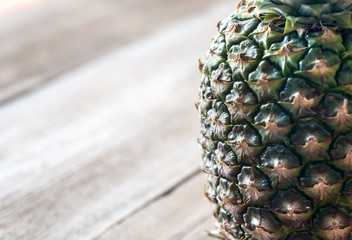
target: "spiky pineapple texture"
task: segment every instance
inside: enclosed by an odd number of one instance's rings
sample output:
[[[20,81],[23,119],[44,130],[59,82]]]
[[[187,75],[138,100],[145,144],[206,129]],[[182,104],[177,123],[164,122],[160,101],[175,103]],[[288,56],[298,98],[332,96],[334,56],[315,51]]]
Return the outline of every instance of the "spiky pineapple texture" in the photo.
[[[201,68],[203,73],[197,106],[201,117],[201,132],[199,142],[203,149],[203,171],[209,174],[206,195],[213,204],[220,236],[228,240],[242,239],[271,240],[290,239],[304,240],[308,239],[343,240],[352,239],[352,50],[351,1],[314,1],[264,0],[260,1],[242,1],[235,12],[218,24],[219,34],[214,38],[205,63]],[[349,15],[349,19],[337,17]]]

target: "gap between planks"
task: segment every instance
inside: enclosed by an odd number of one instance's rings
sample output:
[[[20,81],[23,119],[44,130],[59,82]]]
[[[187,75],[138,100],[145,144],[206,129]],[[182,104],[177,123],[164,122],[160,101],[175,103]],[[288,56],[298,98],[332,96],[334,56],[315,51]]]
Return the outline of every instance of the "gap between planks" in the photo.
[[[200,186],[204,185],[206,176],[198,172],[171,193],[159,199],[127,219],[123,222],[115,225],[99,236],[94,239],[95,240],[148,240],[209,240],[213,239],[207,233],[214,228],[215,220],[211,213],[211,208],[210,204],[204,195]]]
[[[175,191],[177,191],[181,188],[187,186],[188,182],[192,181],[192,180],[200,175],[200,169],[196,169],[196,170],[187,176],[180,180],[168,189],[164,189],[166,190],[153,198],[151,199],[150,199],[142,205],[141,205],[132,211],[131,211],[129,215],[124,218],[113,224],[109,227],[97,237],[93,238],[93,240],[97,240],[102,236],[111,234],[112,231],[117,227],[124,224],[127,221],[129,221],[129,219],[133,218],[137,215],[138,215],[146,209],[154,205],[158,205],[160,201],[161,201],[165,198],[172,198]],[[171,197],[169,196],[172,195]]]

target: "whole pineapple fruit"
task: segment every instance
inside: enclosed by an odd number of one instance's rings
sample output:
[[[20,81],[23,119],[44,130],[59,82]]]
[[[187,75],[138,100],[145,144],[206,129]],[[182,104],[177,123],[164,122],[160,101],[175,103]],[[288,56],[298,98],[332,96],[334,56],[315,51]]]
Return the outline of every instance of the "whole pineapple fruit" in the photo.
[[[352,0],[243,0],[232,14],[218,24],[218,35],[214,38],[205,63],[200,66],[203,74],[197,106],[201,117],[201,132],[199,142],[203,149],[203,169],[209,176],[205,194],[213,204],[220,239],[238,239],[275,240],[283,239],[294,240],[322,239],[327,240],[352,240],[352,33]]]

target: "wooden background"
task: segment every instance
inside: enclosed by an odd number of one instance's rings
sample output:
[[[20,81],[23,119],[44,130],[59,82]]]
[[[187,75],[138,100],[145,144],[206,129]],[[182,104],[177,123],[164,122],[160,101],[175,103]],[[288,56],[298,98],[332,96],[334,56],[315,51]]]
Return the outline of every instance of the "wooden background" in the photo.
[[[194,104],[196,100],[200,74],[197,69],[198,58],[204,58],[212,37],[216,32],[216,23],[230,13],[237,3],[231,0],[113,0],[2,0],[0,4],[0,231],[0,240],[37,240],[47,239],[98,240],[184,239],[193,240],[208,239],[205,231],[213,229],[213,220],[210,206],[203,195],[205,176],[200,173],[200,151],[196,143],[198,132],[198,116]]]

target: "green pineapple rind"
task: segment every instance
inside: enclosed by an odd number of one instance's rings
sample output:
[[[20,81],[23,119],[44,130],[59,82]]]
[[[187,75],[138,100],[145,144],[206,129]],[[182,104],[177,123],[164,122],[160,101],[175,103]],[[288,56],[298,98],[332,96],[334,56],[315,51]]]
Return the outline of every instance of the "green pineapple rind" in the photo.
[[[302,26],[309,26],[321,23],[327,26],[346,28],[352,28],[352,2],[348,0],[322,0],[318,1],[310,0],[297,0],[293,1],[279,0],[264,0],[260,1],[251,1],[256,3],[255,15],[259,18],[265,21],[268,21],[276,17],[282,17],[286,18],[285,33],[293,31]]]
[[[287,32],[287,18],[280,17],[282,12],[290,13],[295,6],[284,4],[282,0],[275,14],[267,10],[263,12],[263,4],[256,8],[252,2],[242,3],[236,11],[218,25],[219,32],[213,41],[205,64],[201,66],[203,74],[199,93],[200,97],[197,105],[201,118],[201,134],[198,141],[204,150],[203,159],[203,171],[209,174],[209,180],[205,192],[214,207],[214,214],[218,221],[218,231],[212,235],[225,239],[288,239],[321,239],[325,240],[352,239],[352,30],[338,21],[336,13],[342,9],[342,1],[328,1],[324,4],[334,4],[334,8],[330,8],[334,21],[323,21],[310,27],[301,19],[297,26]],[[305,11],[324,12],[324,7],[315,6]],[[352,6],[344,6],[344,13]],[[266,0],[261,4],[274,3]]]

